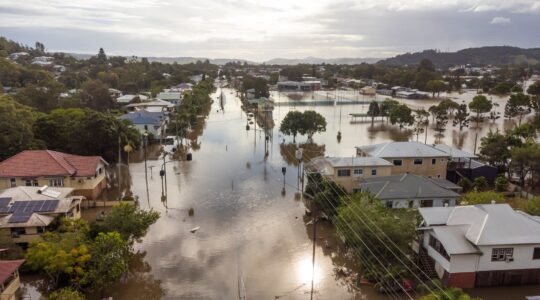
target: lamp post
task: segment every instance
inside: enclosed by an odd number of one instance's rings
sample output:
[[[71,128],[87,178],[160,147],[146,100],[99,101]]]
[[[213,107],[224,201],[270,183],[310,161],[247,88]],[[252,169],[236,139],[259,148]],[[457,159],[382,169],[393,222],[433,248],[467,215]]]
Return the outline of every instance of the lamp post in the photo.
[[[147,168],[148,170],[147,163],[147,145],[148,133],[145,131],[143,134],[143,145],[144,159],[145,177],[146,186],[147,196],[147,200],[149,205],[150,205],[149,196],[148,177],[147,174]]]
[[[302,162],[303,156],[303,148],[298,148],[295,153],[295,158],[297,159],[298,163],[298,181],[297,186],[299,190],[300,188],[300,170]],[[302,183],[302,192],[303,190],[303,181]]]

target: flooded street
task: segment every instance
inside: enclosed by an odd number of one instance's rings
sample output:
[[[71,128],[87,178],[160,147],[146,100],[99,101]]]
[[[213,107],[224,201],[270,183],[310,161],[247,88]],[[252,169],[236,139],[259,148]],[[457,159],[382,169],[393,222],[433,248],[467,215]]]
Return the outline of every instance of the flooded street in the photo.
[[[321,106],[276,106],[272,115],[275,123],[265,151],[265,136],[263,131],[246,130],[247,116],[241,108],[241,102],[230,89],[224,89],[225,99],[222,107],[217,99],[220,89],[212,95],[214,103],[199,136],[193,142],[193,161],[166,161],[167,183],[164,191],[159,171],[164,163],[157,144],[147,150],[148,192],[145,180],[145,166],[142,152],[132,154],[130,166],[121,166],[121,182],[139,197],[141,208],[158,210],[162,215],[135,248],[140,253],[133,264],[129,281],[113,289],[112,296],[117,299],[310,299],[311,280],[314,279],[314,299],[390,299],[367,286],[357,290],[350,287],[346,279],[336,275],[335,267],[351,265],[351,255],[347,255],[332,226],[323,222],[318,222],[314,268],[312,264],[312,225],[306,225],[312,218],[305,216],[304,203],[295,196],[299,182],[291,137],[282,136],[278,130],[280,122],[289,110],[314,109],[326,117],[327,131],[314,136],[314,145],[306,146],[305,155],[353,156],[356,146],[393,140],[405,140],[414,138],[410,132],[382,122],[351,122],[350,113],[366,113],[368,104],[356,104]],[[474,290],[473,294],[488,299],[522,299],[540,289],[535,287]],[[460,134],[450,123],[441,141],[473,152],[475,129],[466,129]],[[406,100],[408,104],[428,107],[438,101],[425,100],[414,102]],[[503,128],[508,123],[501,118],[492,128]],[[435,142],[434,131],[429,130],[428,143]],[[93,219],[100,209],[85,212]],[[479,130],[479,137],[489,130],[489,125]],[[502,111],[506,100],[497,98],[501,105],[497,109]],[[336,136],[338,131],[342,131],[342,140],[338,143]],[[305,143],[307,137],[299,136],[296,142]],[[27,290],[34,290],[35,282],[26,285]],[[466,94],[463,99],[472,99],[473,94]],[[190,208],[194,209],[194,216],[188,216]],[[285,182],[281,167],[286,167]],[[277,102],[282,100],[280,95],[274,95]],[[118,180],[117,173],[112,173],[114,180]],[[166,151],[173,146],[165,146]],[[500,293],[501,289],[510,293]]]

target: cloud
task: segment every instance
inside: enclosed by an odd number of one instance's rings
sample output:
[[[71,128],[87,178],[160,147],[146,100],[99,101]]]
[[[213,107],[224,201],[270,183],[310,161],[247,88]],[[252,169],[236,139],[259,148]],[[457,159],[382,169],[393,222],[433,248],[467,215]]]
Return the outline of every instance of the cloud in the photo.
[[[332,57],[379,57],[394,53],[432,48],[448,49],[505,43],[520,46],[528,46],[538,42],[540,38],[532,28],[540,28],[540,4],[535,0],[411,0],[407,1],[391,0],[202,0],[193,1],[183,0],[168,1],[158,0],[72,0],[68,2],[61,0],[1,0],[0,5],[0,34],[31,45],[38,39],[50,49],[80,51],[91,53],[104,46],[108,53],[144,56],[198,56],[242,58],[259,61],[276,57],[302,58],[307,56]],[[506,19],[513,24],[505,27],[505,32],[496,32],[490,23],[503,24]],[[494,13],[506,16],[494,18]]]
[[[493,24],[507,24],[511,23],[511,19],[510,18],[500,17],[494,17],[491,21],[490,23]]]

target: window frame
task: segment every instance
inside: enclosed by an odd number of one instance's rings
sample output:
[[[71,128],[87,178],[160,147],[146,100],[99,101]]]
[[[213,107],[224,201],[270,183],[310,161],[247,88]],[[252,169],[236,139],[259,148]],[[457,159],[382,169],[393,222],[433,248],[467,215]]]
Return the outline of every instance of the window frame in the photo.
[[[12,187],[12,188],[17,186],[17,179],[15,178],[10,178],[10,187]]]
[[[508,247],[504,248],[492,248],[491,261],[494,262],[503,262],[510,258],[513,258],[513,252],[514,248],[511,248]]]
[[[376,169],[371,169],[371,175],[373,176],[377,176],[377,169],[375,168]]]
[[[432,158],[431,163],[433,165],[435,165],[437,160],[436,158]]]
[[[56,177],[52,178],[48,178],[48,180],[49,186],[54,187],[64,187],[64,178],[60,177]]]
[[[403,160],[401,159],[394,159],[392,162],[394,166],[403,166]],[[400,163],[397,163],[398,162]]]
[[[423,158],[414,158],[413,161],[413,165],[423,165]]]
[[[536,260],[540,259],[540,247],[537,247],[533,248],[533,258],[531,259]]]
[[[337,177],[350,177],[351,175],[351,170],[349,169],[337,169]],[[343,175],[343,173],[344,172],[348,175]]]
[[[363,169],[361,168],[357,168],[353,169],[353,176],[358,177],[364,176],[363,175]],[[357,172],[358,171],[360,172]]]

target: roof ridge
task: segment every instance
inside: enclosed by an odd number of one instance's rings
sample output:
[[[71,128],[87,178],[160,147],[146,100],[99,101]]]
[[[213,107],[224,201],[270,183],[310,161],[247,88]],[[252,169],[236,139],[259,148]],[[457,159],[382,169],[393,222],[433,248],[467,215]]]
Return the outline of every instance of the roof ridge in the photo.
[[[71,175],[75,174],[77,170],[66,158],[67,154],[68,156],[69,154],[57,151],[46,149],[45,151],[65,170]],[[76,171],[72,172],[65,167],[52,153],[57,153],[61,156],[63,161],[73,168]]]
[[[375,155],[372,155],[378,157],[383,150],[389,145],[391,145],[389,144],[393,142],[386,142],[388,143],[384,143],[384,144]]]

